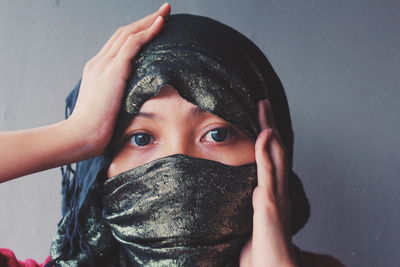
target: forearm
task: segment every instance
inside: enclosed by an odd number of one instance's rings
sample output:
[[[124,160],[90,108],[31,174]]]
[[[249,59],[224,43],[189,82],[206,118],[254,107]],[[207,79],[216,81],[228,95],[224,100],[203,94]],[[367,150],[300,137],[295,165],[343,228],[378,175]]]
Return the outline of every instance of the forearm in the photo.
[[[169,4],[164,4],[159,10],[138,21],[119,28],[98,53],[95,57],[88,61],[84,69],[77,102],[73,112],[69,119],[55,124],[34,129],[12,132],[0,133],[0,183],[28,174],[40,171],[89,158],[100,154],[106,147],[112,136],[117,116],[119,112],[126,85],[126,81],[131,73],[132,61],[142,45],[146,43],[158,34],[164,25],[164,17],[168,16],[170,12]]]
[[[27,130],[0,133],[0,183],[25,175],[36,172],[41,171],[88,158],[94,155],[95,151],[87,145],[87,142],[83,139],[76,128],[71,121],[66,120],[55,124]]]

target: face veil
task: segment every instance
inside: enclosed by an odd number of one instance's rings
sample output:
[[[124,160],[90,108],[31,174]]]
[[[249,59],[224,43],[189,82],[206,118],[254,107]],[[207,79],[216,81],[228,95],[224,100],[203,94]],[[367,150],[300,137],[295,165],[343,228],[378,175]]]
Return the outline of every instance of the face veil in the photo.
[[[60,222],[57,234],[52,244],[51,255],[60,266],[74,266],[92,263],[96,266],[129,266],[133,259],[129,255],[132,250],[124,248],[126,241],[118,238],[133,238],[130,235],[115,234],[122,228],[120,223],[114,228],[112,217],[122,209],[113,209],[125,200],[130,204],[125,210],[134,207],[134,203],[142,203],[142,198],[133,198],[126,190],[124,195],[130,196],[127,200],[114,192],[125,183],[131,184],[131,189],[140,187],[144,184],[135,184],[140,177],[146,177],[147,173],[138,176],[137,171],[133,169],[115,178],[116,184],[106,181],[104,173],[112,157],[114,145],[130,121],[138,112],[143,103],[157,94],[162,87],[169,85],[176,89],[183,98],[235,125],[254,141],[260,131],[258,124],[257,109],[257,101],[266,98],[270,100],[275,121],[287,151],[289,172],[289,195],[292,205],[292,234],[297,233],[307,222],[310,210],[308,201],[299,178],[292,170],[293,150],[293,134],[288,104],[281,82],[263,53],[245,36],[228,26],[209,18],[185,14],[177,14],[169,17],[160,33],[140,50],[133,64],[133,74],[128,82],[124,99],[114,134],[107,153],[101,156],[77,163],[75,171],[69,165],[63,169],[63,218]],[[202,161],[182,155],[174,155],[151,162],[151,166],[161,167],[160,163],[169,164],[175,161],[179,162],[171,170],[191,176],[184,164],[185,160],[204,166],[204,170],[218,170],[227,173],[230,167],[220,169],[218,163],[206,160]],[[240,175],[234,177],[254,177],[245,184],[236,184],[243,196],[250,197],[244,193],[254,188],[256,175],[253,171],[255,165],[238,168],[235,173]],[[80,84],[67,97],[67,113],[71,113],[76,101]],[[141,265],[152,266],[163,266],[156,263],[159,256],[149,253],[145,262],[136,262]],[[193,257],[186,262],[175,261],[173,266],[183,266],[195,258],[199,249],[194,249]],[[239,223],[252,215],[245,212],[246,208],[242,207],[243,212],[236,218]],[[213,266],[235,266],[236,263],[221,262],[209,263]],[[251,225],[244,224],[238,228],[248,235]],[[160,175],[154,175],[153,184],[161,184]],[[193,190],[193,186],[189,184],[180,191]],[[210,173],[197,178],[202,181],[205,176],[210,177]],[[217,179],[219,186],[227,181]],[[235,251],[239,249],[242,241],[238,241]],[[135,177],[133,184],[126,177]],[[144,164],[138,170],[148,170]],[[241,173],[244,167],[248,175]],[[136,254],[146,253],[140,249]],[[210,187],[205,183],[204,191]],[[104,199],[114,200],[105,203]],[[230,254],[220,254],[221,258],[225,256]],[[200,262],[192,261],[201,266]],[[110,207],[107,203],[114,203]],[[136,229],[131,228],[128,232]]]

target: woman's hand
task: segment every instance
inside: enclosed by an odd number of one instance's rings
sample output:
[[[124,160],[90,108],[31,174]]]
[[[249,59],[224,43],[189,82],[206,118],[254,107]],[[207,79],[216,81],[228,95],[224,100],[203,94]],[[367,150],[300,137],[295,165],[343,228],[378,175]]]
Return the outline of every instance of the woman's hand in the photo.
[[[265,100],[259,102],[259,122],[262,130],[257,139],[255,145],[255,153],[257,166],[258,184],[254,191],[252,200],[254,213],[253,216],[253,232],[251,237],[242,250],[240,257],[240,266],[246,266],[274,267],[277,266],[297,266],[291,239],[291,232],[290,203],[288,195],[288,183],[287,179],[288,171],[287,166],[286,151],[282,141],[277,130],[273,119],[269,101]]]
[[[21,131],[0,133],[0,183],[17,177],[89,158],[101,154],[111,139],[117,116],[119,112],[126,83],[132,71],[132,61],[141,47],[159,33],[163,26],[165,17],[169,15],[171,8],[169,4],[164,4],[159,10],[134,23],[119,28],[96,55],[88,61],[84,68],[81,84],[76,106],[70,118],[64,121],[43,127]]]
[[[84,70],[81,85],[76,106],[70,118],[71,124],[78,138],[83,138],[83,144],[89,146],[93,154],[100,154],[111,139],[117,116],[121,106],[121,102],[126,86],[127,81],[131,74],[132,68],[132,61],[141,47],[159,33],[162,28],[164,21],[164,17],[168,16],[170,12],[170,4],[163,4],[159,10],[136,22],[119,28],[98,53],[98,54],[86,63]]]

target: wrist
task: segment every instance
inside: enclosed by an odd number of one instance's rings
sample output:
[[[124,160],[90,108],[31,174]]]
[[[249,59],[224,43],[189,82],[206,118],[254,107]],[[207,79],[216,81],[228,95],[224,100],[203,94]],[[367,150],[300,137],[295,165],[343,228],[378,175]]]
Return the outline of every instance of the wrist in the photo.
[[[75,141],[80,143],[81,149],[91,157],[100,155],[106,148],[112,136],[115,121],[107,120],[107,118],[95,117],[97,118],[88,118],[82,113],[73,113],[65,122],[71,130],[75,139]]]
[[[289,247],[282,247],[274,252],[273,248],[268,252],[272,252],[267,255],[263,254],[259,254],[257,255],[253,253],[251,263],[246,266],[250,266],[254,267],[263,266],[268,266],[291,267],[299,267],[300,265],[298,264],[296,255],[294,250]]]
[[[102,151],[103,147],[99,146],[96,138],[95,133],[86,130],[88,126],[80,124],[78,119],[73,116],[61,122],[63,129],[64,127],[64,132],[68,133],[68,136],[66,137],[69,141],[70,147],[74,150],[73,154],[77,154],[75,156],[81,160],[85,159],[99,155]]]

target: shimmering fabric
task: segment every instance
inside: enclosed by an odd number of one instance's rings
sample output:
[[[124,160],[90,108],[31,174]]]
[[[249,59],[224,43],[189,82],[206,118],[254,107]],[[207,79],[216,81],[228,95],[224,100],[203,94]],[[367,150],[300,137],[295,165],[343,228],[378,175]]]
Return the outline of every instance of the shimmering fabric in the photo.
[[[204,17],[185,14],[171,15],[165,25],[163,31],[145,46],[141,50],[134,63],[134,73],[129,80],[121,114],[121,127],[117,128],[115,137],[118,139],[125,127],[138,112],[143,103],[157,94],[162,87],[169,85],[176,89],[183,98],[235,125],[255,141],[260,131],[258,120],[257,102],[266,98],[270,100],[276,124],[287,151],[289,170],[289,195],[292,205],[292,234],[296,234],[306,222],[309,216],[310,208],[300,180],[292,170],[293,150],[293,133],[288,105],[282,85],[266,57],[252,41],[232,28],[217,21]]]
[[[238,126],[255,141],[259,129],[252,117],[256,116],[256,103],[257,95],[253,95],[248,89],[247,85],[230,69],[223,63],[210,56],[199,51],[195,48],[188,48],[181,45],[173,44],[161,44],[142,53],[136,62],[135,68],[136,72],[123,108],[129,113],[133,115],[137,114],[141,105],[149,98],[157,94],[160,88],[166,85],[171,85],[179,92],[182,97],[199,106],[204,110],[217,115]],[[259,70],[253,69],[254,72]]]
[[[292,205],[292,235],[303,227],[309,216],[309,205],[300,180],[292,170],[293,148],[293,135],[289,109],[283,87],[265,56],[250,40],[230,27],[209,18],[183,14],[170,16],[161,33],[141,49],[133,64],[133,73],[128,82],[125,96],[112,141],[107,152],[102,156],[78,163],[74,177],[64,176],[63,184],[64,200],[64,219],[60,222],[56,238],[52,244],[51,255],[60,266],[86,266],[90,261],[96,266],[238,266],[237,258],[245,236],[249,237],[252,217],[251,212],[250,193],[255,185],[253,167],[231,167],[215,162],[179,156],[169,157],[145,164],[106,181],[102,172],[112,157],[116,143],[128,124],[147,100],[156,95],[162,86],[171,85],[185,99],[235,125],[255,141],[259,131],[257,112],[257,101],[266,98],[270,100],[275,121],[288,153],[289,169],[289,195]],[[76,102],[78,87],[71,95],[71,110]],[[205,198],[206,193],[210,195],[210,199]]]
[[[210,160],[190,157],[182,154],[175,154],[146,163],[108,179],[101,171],[87,199],[84,234],[84,239],[89,241],[94,266],[235,266],[239,266],[240,251],[251,233],[252,227],[252,193],[257,183],[256,164],[252,163],[239,166],[233,166]],[[88,266],[88,256],[81,252],[68,259],[58,261],[58,266]],[[53,243],[51,254],[53,258],[60,256],[60,240],[55,239]],[[69,217],[68,213],[61,222],[57,238],[61,239],[65,234],[64,221]],[[96,192],[102,192],[99,196]]]
[[[256,168],[256,163],[239,166],[233,166],[206,159],[194,158],[181,154],[174,154],[145,164],[116,176],[105,182],[103,199],[105,220],[111,228],[113,234],[129,259],[130,265],[139,266],[237,266],[241,249],[251,232],[252,226],[252,193],[257,183]]]

